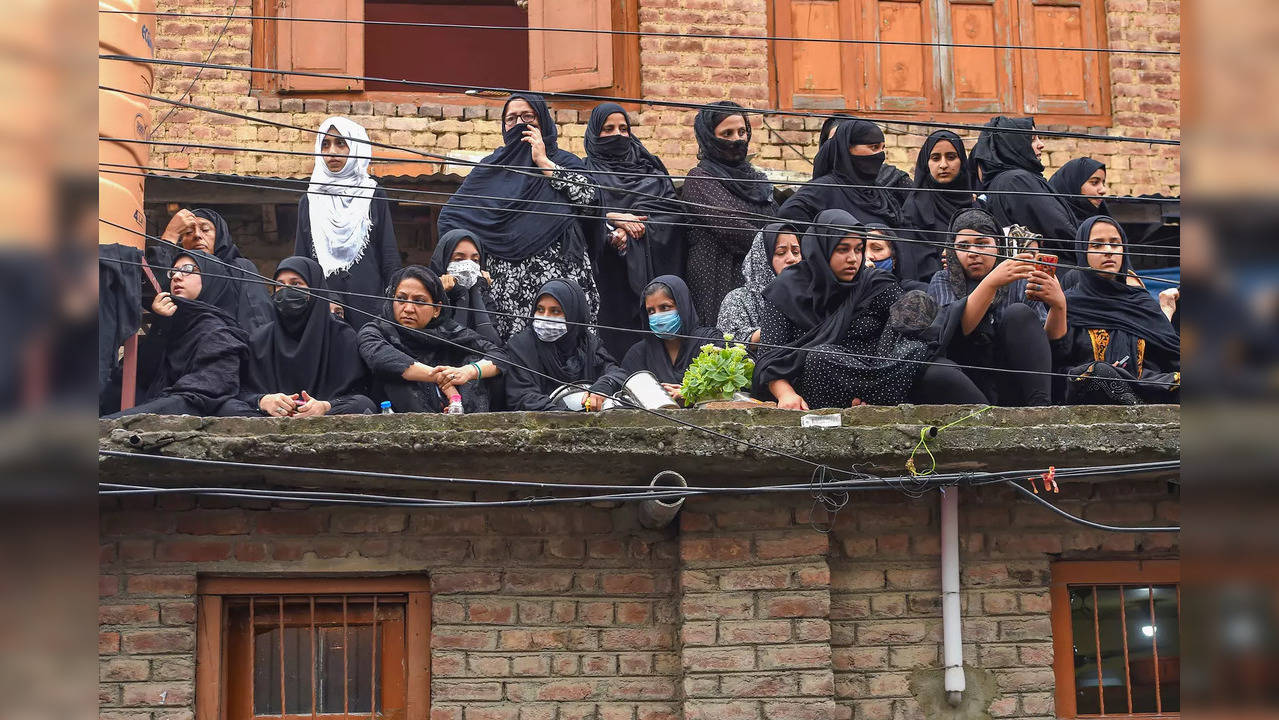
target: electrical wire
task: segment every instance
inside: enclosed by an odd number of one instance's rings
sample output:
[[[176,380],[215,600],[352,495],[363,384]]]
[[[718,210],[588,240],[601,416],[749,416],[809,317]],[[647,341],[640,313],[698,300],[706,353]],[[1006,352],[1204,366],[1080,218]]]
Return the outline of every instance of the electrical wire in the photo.
[[[1006,481],[1006,484],[1014,488],[1020,493],[1042,505],[1058,515],[1071,521],[1094,529],[1113,532],[1136,533],[1176,533],[1181,531],[1180,526],[1130,527],[1110,525],[1087,520],[1072,514],[1060,508],[1014,481]]]
[[[330,73],[239,65],[213,64],[108,53],[99,54],[98,59],[105,60],[183,67],[207,67],[230,71],[385,83],[398,85],[505,94],[514,94],[530,92],[516,88],[506,88],[348,74]],[[1129,136],[1046,130],[1009,127],[996,129],[1002,133],[1103,141],[1130,142],[1139,144],[1181,146],[1181,140],[1162,138],[1144,138]],[[699,110],[714,106],[708,103],[699,103],[564,92],[539,92],[543,96],[573,100],[625,103],[690,110]],[[975,131],[992,131],[990,127],[983,125],[902,119],[890,117],[882,121],[894,124],[946,129],[963,129]],[[840,115],[773,108],[742,108],[741,115],[760,114],[823,119],[836,118],[847,119],[847,115]]]
[[[807,348],[758,342],[751,345],[758,347],[868,360],[897,361],[922,365],[940,365],[980,371],[1036,375],[1070,378],[1078,377],[1068,373],[1008,368],[991,368],[906,358],[894,358],[818,348]],[[392,301],[385,296],[349,291],[328,290],[320,291],[296,286],[292,286],[306,294],[351,309],[350,306],[330,300],[335,295]],[[250,276],[245,270],[214,257],[219,263],[236,270],[238,274],[227,276],[228,281],[254,283],[276,288],[282,283],[256,274]],[[582,327],[646,335],[651,331],[640,329],[572,321],[566,319],[564,323]],[[101,223],[157,241],[181,251],[186,249],[174,243],[118,224],[100,217]],[[525,321],[531,320],[532,316],[487,309],[478,312]],[[151,267],[146,262],[135,262],[117,258],[99,258],[99,260],[128,266]],[[448,303],[406,300],[397,302],[429,307],[450,308]],[[718,341],[704,337],[674,333],[669,338],[694,340],[713,343]],[[1127,381],[1132,384],[1145,384],[1162,385],[1166,383],[1135,378]],[[580,386],[573,385],[576,389],[586,389]]]
[[[239,0],[234,1],[230,14],[226,15],[226,20],[206,56],[204,65],[209,65],[215,52],[219,46],[230,24],[232,19],[236,17],[235,13],[238,8]],[[183,93],[179,96],[180,100],[188,97],[200,78],[204,67],[200,67]],[[150,131],[149,137],[152,137],[177,109],[177,106],[171,106],[168,112]]]
[[[284,17],[268,15],[232,15],[236,19],[404,27],[530,32],[549,32],[666,38],[850,44],[861,45],[1011,50],[1078,52],[1093,52],[1113,54],[1180,55],[1180,51],[1156,49],[1097,48],[1062,46],[948,43],[942,42],[827,38],[812,38],[764,35],[735,35],[606,29],[533,26],[506,26],[356,19],[305,17]],[[144,16],[221,19],[226,16],[216,14],[100,9],[100,13],[119,13]]]

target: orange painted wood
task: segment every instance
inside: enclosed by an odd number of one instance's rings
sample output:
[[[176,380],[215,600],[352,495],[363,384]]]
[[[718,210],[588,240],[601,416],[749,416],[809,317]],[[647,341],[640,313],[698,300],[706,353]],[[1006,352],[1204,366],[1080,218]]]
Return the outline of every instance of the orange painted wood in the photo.
[[[413,592],[409,596],[405,637],[406,656],[405,661],[407,665],[406,714],[407,718],[423,718],[428,716],[430,711],[430,621],[431,617],[430,594],[426,592]]]
[[[197,606],[196,675],[195,720],[218,720],[222,717],[224,684],[222,671],[223,641],[224,635],[222,598],[217,596],[204,596],[199,598]]]
[[[543,32],[529,32],[529,52],[530,88],[535,91],[564,92],[609,87],[614,84],[614,53],[612,35],[594,34]],[[610,0],[582,0],[578,2],[556,2],[552,0],[530,0],[528,6],[529,26],[611,30],[613,26],[613,14]]]
[[[940,54],[944,104],[946,111],[997,113],[1004,108],[1015,107],[1012,80],[1014,69],[1013,51],[988,48],[942,48]],[[1013,43],[1012,34],[1011,0],[943,0],[944,6],[939,18],[939,35],[944,42],[971,45],[1008,45]]]
[[[317,23],[296,23],[285,20],[291,16],[341,19],[362,21],[364,17],[364,0],[275,0],[275,13],[282,21],[274,23],[277,35],[275,68],[309,72],[354,75],[364,75],[364,32],[361,24]],[[278,88],[280,92],[325,92],[363,90],[363,80],[291,75],[279,75]]]
[[[941,109],[941,84],[936,68],[937,47],[874,44],[862,46],[866,65],[866,106],[876,109],[921,111]],[[921,0],[863,0],[862,17],[862,37],[884,41],[933,42],[935,37],[935,13],[932,2]]]
[[[1108,102],[1108,72],[1099,53],[1043,50],[1021,52],[1023,103],[1024,111],[1030,113],[1056,113],[1089,114],[1102,112],[1103,92]],[[1027,45],[1070,47],[1100,47],[1106,35],[1098,27],[1104,20],[1103,0],[1019,0],[1020,43]]]
[[[859,94],[855,77],[856,46],[828,43],[778,41],[774,43],[780,94],[788,101],[788,106],[797,108],[840,109],[857,106]],[[779,36],[840,39],[851,32],[855,9],[852,0],[783,0],[776,9],[776,32]]]
[[[287,578],[238,577],[200,577],[198,587],[198,594],[236,595],[276,594],[289,595],[334,595],[347,594],[355,596],[377,593],[399,593],[425,591],[429,590],[429,578],[416,575],[396,575],[370,578],[325,577]]]

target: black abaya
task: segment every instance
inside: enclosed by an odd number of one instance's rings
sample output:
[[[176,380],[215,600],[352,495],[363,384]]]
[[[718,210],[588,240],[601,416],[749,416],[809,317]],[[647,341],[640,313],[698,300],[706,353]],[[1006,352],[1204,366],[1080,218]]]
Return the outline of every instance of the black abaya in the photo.
[[[453,318],[459,325],[474,331],[495,345],[501,345],[501,340],[494,323],[494,316],[488,312],[494,305],[489,281],[481,275],[469,289],[456,283],[447,293],[449,303],[452,307]],[[482,271],[487,271],[487,257],[482,243],[474,234],[462,229],[455,229],[445,233],[439,238],[430,263],[430,269],[439,276],[447,275],[451,257],[461,240],[468,240],[475,245],[479,254],[479,265]]]
[[[369,207],[371,222],[367,244],[360,258],[347,269],[338,271],[324,279],[328,289],[334,292],[333,299],[348,306],[345,310],[345,321],[353,328],[359,328],[379,315],[382,302],[379,298],[383,294],[391,276],[402,265],[395,237],[388,198],[384,189],[379,187],[374,191]],[[299,201],[297,228],[295,238],[295,255],[317,260],[311,231],[308,195],[303,195]],[[350,292],[373,297],[340,294]]]
[[[949,228],[951,219],[958,210],[973,206],[975,200],[973,191],[974,183],[972,167],[962,140],[957,134],[947,130],[940,130],[933,133],[926,139],[917,156],[914,181],[915,191],[911,192],[903,208],[903,225],[921,232],[914,233],[921,243],[903,243],[898,246],[902,277],[927,282],[932,275],[941,269],[941,247],[950,242]],[[942,184],[932,177],[929,166],[929,157],[939,142],[949,142],[955,149],[961,167],[952,182]]]
[[[891,228],[902,228],[900,202],[896,192],[879,186],[879,177],[884,165],[884,152],[866,156],[853,156],[849,150],[853,145],[883,143],[883,131],[871,121],[849,120],[841,123],[832,136],[819,150],[819,162],[815,162],[814,178],[795,192],[779,209],[778,216],[808,226],[821,211],[832,209],[844,210],[863,224],[880,223]],[[817,172],[828,167],[830,171],[819,176]]]
[[[666,347],[666,341],[651,332],[629,348],[620,364],[628,374],[644,370],[652,372],[660,383],[682,384],[684,374],[703,346],[710,342],[722,345],[723,334],[715,327],[701,327],[686,284],[676,276],[667,275],[655,278],[651,285],[662,284],[668,288],[681,320],[681,328],[677,334],[691,336],[701,339],[683,338],[679,340],[679,350],[673,363]]]

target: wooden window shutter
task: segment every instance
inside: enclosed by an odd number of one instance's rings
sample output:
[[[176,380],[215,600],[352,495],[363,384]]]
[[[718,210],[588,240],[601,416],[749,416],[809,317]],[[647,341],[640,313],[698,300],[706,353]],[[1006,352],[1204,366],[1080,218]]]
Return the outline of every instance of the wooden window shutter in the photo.
[[[530,90],[550,92],[565,92],[610,87],[614,84],[614,68],[613,35],[606,33],[574,33],[530,31],[529,48]],[[609,31],[613,29],[612,0],[528,0],[528,23],[530,27],[555,27]]]
[[[1108,74],[1098,52],[1029,51],[1022,51],[1023,110],[1033,114],[1102,114],[1102,73]],[[1098,48],[1103,38],[1098,23],[1104,17],[1103,0],[1019,0],[1019,45]]]
[[[866,65],[866,90],[871,108],[883,110],[935,110],[940,106],[940,85],[936,59],[939,53],[935,47],[916,45],[871,44],[862,46]],[[924,0],[863,0],[862,32],[858,37],[882,41],[935,42],[935,12],[933,2]]]
[[[860,51],[856,45],[849,43],[775,41],[774,48],[779,93],[778,97],[783,107],[799,109],[833,109],[858,108],[860,100],[857,88],[861,86],[859,73]],[[791,37],[840,39],[854,37],[855,13],[854,0],[777,0],[774,7],[775,35]]]
[[[363,25],[356,23],[289,22],[289,17],[312,17],[364,21],[364,0],[275,0],[277,18],[277,48],[276,67],[282,70],[349,75],[364,75],[364,38]],[[295,75],[280,75],[279,86],[280,92],[326,92],[363,90],[363,80]]]
[[[997,114],[1015,106],[1012,81],[1015,71],[1013,51],[988,48],[971,48],[941,47],[941,70],[945,110]],[[945,42],[966,45],[1012,45],[1011,0],[938,0],[939,37]]]

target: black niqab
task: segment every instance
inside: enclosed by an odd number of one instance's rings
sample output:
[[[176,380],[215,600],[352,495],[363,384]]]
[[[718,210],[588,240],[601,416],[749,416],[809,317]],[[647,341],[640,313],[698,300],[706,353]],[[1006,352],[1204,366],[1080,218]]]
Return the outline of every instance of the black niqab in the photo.
[[[1075,237],[1079,246],[1085,250],[1094,225],[1100,221],[1109,224],[1117,229],[1125,250],[1119,276],[1090,269],[1077,270],[1077,282],[1066,294],[1068,323],[1074,328],[1117,330],[1136,338],[1144,339],[1150,348],[1174,356],[1180,353],[1179,336],[1157,302],[1145,288],[1131,286],[1125,281],[1133,269],[1127,253],[1128,245],[1126,235],[1117,221],[1105,216],[1096,216],[1083,220]]]
[[[746,144],[750,141],[752,130],[746,108],[732,101],[718,101],[703,108],[696,117],[694,124],[695,136],[699,146],[699,167],[722,183],[729,192],[745,202],[759,206],[769,205],[773,198],[773,187],[764,174],[752,166],[744,153],[739,157],[734,151],[736,144],[743,141],[728,141],[715,136],[715,130],[725,119],[737,115],[743,118],[747,132]]]
[[[570,223],[578,221],[573,208],[563,195],[551,187],[549,180],[533,162],[530,144],[523,141],[523,131],[530,126],[518,122],[513,128],[504,131],[504,146],[483,159],[478,167],[474,167],[440,213],[438,225],[441,234],[456,229],[464,229],[484,237],[487,252],[493,257],[510,262],[519,262],[539,253],[559,240]],[[512,100],[521,99],[527,102],[536,114],[548,159],[564,168],[583,170],[584,164],[578,157],[557,147],[557,129],[545,100],[538,94],[522,92],[510,96],[503,108],[503,117]],[[514,166],[524,170],[509,169],[502,166]]]
[[[306,312],[296,320],[284,318],[277,310],[275,320],[255,331],[251,336],[244,388],[252,392],[293,394],[306,390],[313,398],[330,399],[357,392],[365,374],[359,355],[355,332],[347,323],[330,312],[323,271],[318,263],[310,258],[292,256],[280,261],[274,277],[287,269],[301,276],[312,293]]]
[[[1098,207],[1088,199],[1081,196],[1083,186],[1091,176],[1099,170],[1106,170],[1106,165],[1090,157],[1081,157],[1069,161],[1056,171],[1048,181],[1049,186],[1056,192],[1062,195],[1062,199],[1072,212],[1076,220],[1081,222],[1093,216],[1108,215],[1108,210],[1104,199]]]

